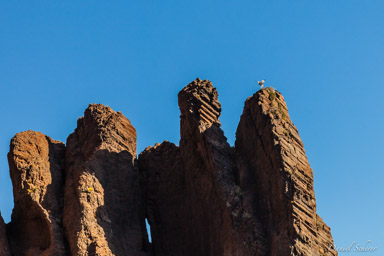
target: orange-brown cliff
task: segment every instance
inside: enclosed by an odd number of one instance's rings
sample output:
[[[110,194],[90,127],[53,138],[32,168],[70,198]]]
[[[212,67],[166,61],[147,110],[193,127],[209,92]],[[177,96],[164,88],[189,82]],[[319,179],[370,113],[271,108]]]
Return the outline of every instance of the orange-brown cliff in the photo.
[[[260,90],[246,100],[243,112],[237,129],[235,147],[230,146],[220,126],[221,105],[218,100],[218,93],[210,81],[197,79],[180,91],[178,98],[181,115],[179,146],[167,141],[145,149],[136,160],[136,131],[128,119],[120,113],[100,104],[92,104],[86,110],[83,117],[78,120],[76,130],[68,137],[66,146],[40,133],[30,131],[17,134],[12,140],[8,157],[13,185],[15,206],[10,224],[5,225],[0,215],[0,255],[130,255],[183,256],[310,255],[338,255],[333,249],[333,240],[329,228],[316,213],[316,204],[313,186],[313,172],[305,155],[303,144],[289,116],[286,104],[282,95],[271,87]],[[152,243],[148,242],[145,217],[151,226]]]
[[[54,140],[38,132],[29,131],[18,133],[11,141],[10,150],[8,157],[11,178],[13,186],[14,204],[11,221],[8,225],[7,230],[10,247],[13,255],[67,255],[67,249],[62,225],[63,203],[64,167],[64,163],[65,147],[63,143]]]

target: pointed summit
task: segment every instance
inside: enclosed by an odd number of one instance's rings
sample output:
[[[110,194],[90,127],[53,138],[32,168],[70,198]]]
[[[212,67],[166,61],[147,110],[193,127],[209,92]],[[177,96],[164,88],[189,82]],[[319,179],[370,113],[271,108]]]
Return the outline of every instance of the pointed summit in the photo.
[[[316,213],[316,204],[313,186],[313,172],[306,157],[304,147],[296,128],[290,119],[287,106],[281,93],[271,88],[263,88],[246,100],[243,112],[237,129],[235,146],[238,165],[238,174],[240,185],[244,192],[244,205],[251,206],[259,219],[264,225],[270,245],[269,249],[270,255],[338,255],[333,249],[333,241],[330,230]]]
[[[190,118],[194,119],[199,122],[202,130],[203,130],[209,127],[214,123],[220,125],[219,117],[221,113],[221,105],[218,100],[218,93],[215,87],[213,87],[212,82],[207,80],[202,80],[198,78],[190,83],[179,92],[178,97],[178,101],[181,113],[181,119]]]

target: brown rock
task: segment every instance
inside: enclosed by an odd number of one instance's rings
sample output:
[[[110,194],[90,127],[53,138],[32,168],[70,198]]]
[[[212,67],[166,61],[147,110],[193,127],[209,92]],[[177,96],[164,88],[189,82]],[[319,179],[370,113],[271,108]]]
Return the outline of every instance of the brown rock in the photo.
[[[10,245],[13,255],[67,255],[66,243],[63,236],[62,225],[62,194],[64,179],[64,163],[65,147],[63,143],[55,141],[39,132],[28,131],[19,133],[11,140],[10,150],[8,157],[11,178],[13,183],[14,205],[11,221],[7,228]]]
[[[270,88],[264,89],[247,99],[237,132],[236,148],[230,148],[220,127],[219,119],[221,106],[217,99],[218,93],[210,81],[197,79],[185,87],[179,94],[179,104],[181,112],[181,133],[180,148],[167,142],[147,148],[139,157],[139,164],[143,179],[143,190],[146,196],[147,214],[151,227],[154,255],[326,255],[336,255],[330,230],[316,213],[316,207],[313,186],[313,173],[305,156],[303,145],[296,129],[289,118],[287,107],[281,94]]]
[[[253,220],[251,215],[241,206],[241,190],[236,184],[234,151],[229,145],[220,127],[219,117],[221,110],[221,106],[217,99],[218,93],[210,81],[197,79],[182,90],[179,94],[179,104],[181,112],[181,135],[180,148],[167,142],[147,148],[139,157],[139,166],[144,178],[144,188],[146,192],[147,214],[151,226],[154,255],[260,255],[263,251],[263,231],[261,225]]]
[[[246,101],[236,135],[236,154],[240,186],[244,192],[244,205],[251,207],[265,227],[268,240],[268,255],[338,255],[333,249],[333,240],[329,229],[317,215],[313,183],[313,172],[306,157],[303,145],[296,128],[290,120],[286,104],[282,95],[278,92],[271,88],[266,88],[259,91]]]
[[[0,212],[0,256],[8,256],[12,255],[10,253],[8,241],[6,233],[6,226]]]
[[[152,246],[156,256],[171,256],[188,255],[188,245],[189,241],[186,235],[186,221],[187,223],[185,208],[185,184],[183,168],[180,150],[175,144],[166,141],[161,144],[157,144],[153,147],[146,148],[139,156],[139,167],[142,178],[142,186],[146,207],[146,216],[151,227]]]
[[[121,113],[99,104],[91,104],[78,121],[76,130],[67,138],[67,148],[62,144],[40,133],[30,131],[17,134],[12,140],[8,156],[14,191],[15,206],[11,222],[6,227],[0,215],[0,255],[65,255],[205,256],[292,255],[336,255],[330,229],[317,214],[313,182],[313,172],[305,155],[304,147],[296,128],[290,120],[283,96],[272,88],[262,89],[247,99],[236,134],[235,147],[230,147],[220,127],[219,117],[221,110],[217,92],[210,81],[197,79],[185,87],[178,95],[181,117],[180,133],[181,138],[179,147],[167,141],[145,149],[136,162],[136,130]],[[153,244],[149,245],[145,224],[145,217],[150,222]]]
[[[66,176],[64,206],[64,225],[72,255],[146,255],[148,245],[144,217],[144,207],[140,190],[138,170],[135,164],[136,152],[136,131],[128,119],[124,117],[121,113],[99,104],[92,104],[86,110],[84,116],[78,120],[78,125],[74,133],[69,136],[67,140],[66,167]]]
[[[186,195],[188,218],[187,227],[188,239],[192,241],[189,255],[259,255],[263,250],[262,239],[263,231],[259,229],[259,222],[247,227],[252,217],[241,205],[242,192],[236,182],[235,171],[235,155],[220,127],[219,117],[221,112],[221,105],[218,101],[218,93],[210,81],[197,79],[182,90],[179,94],[179,103],[181,114],[181,132],[180,149],[183,161],[185,173]],[[247,240],[247,236],[253,238]]]

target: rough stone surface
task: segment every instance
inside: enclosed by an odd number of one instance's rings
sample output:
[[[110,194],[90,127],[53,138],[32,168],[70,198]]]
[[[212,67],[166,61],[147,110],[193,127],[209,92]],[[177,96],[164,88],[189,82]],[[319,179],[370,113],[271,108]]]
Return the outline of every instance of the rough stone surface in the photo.
[[[188,220],[188,239],[192,241],[188,255],[255,255],[262,250],[260,242],[261,234],[258,223],[251,227],[252,231],[249,235],[253,237],[252,241],[246,237],[248,234],[243,233],[250,221],[247,211],[241,205],[242,191],[236,182],[235,171],[235,155],[220,127],[219,117],[221,113],[221,105],[218,100],[218,93],[210,81],[197,79],[182,89],[178,95],[178,100],[181,113],[180,135],[181,133],[180,147],[185,173],[185,180]]]
[[[10,253],[8,241],[6,233],[6,226],[0,212],[0,256],[8,256],[12,255]]]
[[[144,207],[141,195],[138,170],[135,164],[136,154],[136,132],[130,121],[119,112],[114,111],[108,107],[98,104],[93,104],[86,109],[84,116],[78,120],[78,125],[74,133],[69,136],[67,140],[65,193],[64,204],[64,226],[72,255],[147,255],[148,244],[144,218]]]
[[[142,178],[142,188],[146,206],[146,216],[151,228],[151,236],[156,239],[152,239],[152,246],[156,256],[171,256],[188,255],[187,246],[189,242],[187,237],[185,224],[188,220],[186,219],[185,198],[185,182],[180,149],[174,144],[166,141],[161,144],[157,144],[153,147],[146,148],[139,156],[139,167]]]
[[[62,205],[64,177],[64,163],[65,147],[63,143],[55,141],[39,132],[28,131],[26,132],[18,133],[11,141],[8,157],[10,169],[10,175],[13,183],[14,205],[11,221],[7,228],[12,254],[17,255],[67,255],[67,246],[63,235],[62,222]]]
[[[256,219],[252,219],[250,214],[241,204],[242,192],[236,181],[234,149],[230,147],[220,127],[219,117],[221,112],[221,106],[218,100],[218,93],[210,81],[197,79],[182,90],[179,94],[179,103],[181,114],[181,133],[180,148],[170,143],[165,143],[148,148],[139,156],[140,171],[144,173],[146,183],[148,216],[151,227],[154,251],[156,255],[263,255],[265,244],[262,226]],[[169,241],[176,243],[175,247]]]
[[[259,91],[251,97],[247,99],[244,108],[236,134],[236,156],[240,186],[244,192],[244,205],[253,207],[253,211],[263,224],[268,238],[268,255],[337,255],[333,249],[333,241],[330,230],[316,213],[316,205],[313,184],[313,172],[305,155],[304,147],[297,130],[289,118],[287,106],[282,95],[272,88],[266,88]]]
[[[84,114],[77,122],[77,127],[67,140],[67,146],[40,133],[29,131],[17,134],[12,140],[8,156],[14,192],[15,206],[10,223],[5,225],[0,215],[0,255],[56,255],[215,256],[282,256],[291,255],[336,256],[330,229],[316,213],[316,204],[313,186],[313,172],[305,155],[304,147],[297,130],[290,119],[283,95],[271,88],[262,89],[246,100],[243,112],[237,129],[235,147],[229,145],[220,126],[221,105],[218,100],[218,93],[210,81],[197,79],[180,91],[178,98],[181,115],[179,147],[167,141],[145,149],[136,161],[136,130],[122,114],[100,104],[89,105]],[[148,242],[145,217],[151,226],[152,244]]]
[[[220,127],[219,117],[221,110],[217,92],[210,81],[197,79],[182,89],[178,96],[181,114],[180,147],[167,142],[147,148],[139,157],[139,164],[143,179],[143,188],[146,194],[147,215],[151,225],[153,248],[156,255],[336,255],[330,230],[316,213],[316,206],[313,185],[313,173],[306,158],[304,148],[296,128],[290,120],[286,104],[281,94],[271,88],[260,90],[253,96],[247,99],[237,132],[236,147],[230,147]]]

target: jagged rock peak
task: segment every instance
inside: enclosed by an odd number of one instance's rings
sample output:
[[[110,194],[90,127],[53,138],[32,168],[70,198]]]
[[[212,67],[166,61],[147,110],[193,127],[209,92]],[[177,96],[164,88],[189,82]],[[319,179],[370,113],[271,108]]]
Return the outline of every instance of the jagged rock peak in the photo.
[[[273,88],[263,88],[246,100],[236,133],[235,148],[229,145],[220,126],[219,118],[221,110],[217,92],[210,81],[197,79],[178,92],[178,98],[181,114],[179,147],[167,141],[147,148],[136,158],[136,131],[129,120],[120,113],[100,104],[90,104],[78,121],[76,130],[68,137],[66,145],[38,132],[29,131],[17,134],[11,141],[8,157],[14,192],[15,205],[10,223],[6,225],[0,215],[0,256],[19,255],[62,255],[171,256],[175,255],[194,256],[206,255],[210,256],[285,255],[295,256],[300,255],[336,255],[330,229],[316,213],[316,204],[313,186],[313,172],[305,155],[304,147],[296,128],[290,119],[284,97]],[[151,224],[152,244],[148,242],[145,219]]]
[[[65,162],[66,172],[64,203],[64,217],[63,221],[67,238],[72,255],[117,255],[131,256],[147,255],[148,243],[145,225],[144,206],[141,195],[139,180],[139,174],[136,164],[136,132],[129,120],[120,113],[100,104],[92,104],[85,110],[84,117],[79,119],[77,129],[67,138],[67,150]]]
[[[333,240],[329,229],[316,213],[316,204],[313,186],[313,172],[305,155],[304,147],[297,130],[289,117],[287,107],[282,95],[272,88],[266,88],[259,91],[246,100],[244,108],[236,134],[236,157],[238,166],[240,186],[244,191],[244,205],[253,205],[254,209],[265,227],[270,244],[269,253],[273,255],[338,255],[333,249]]]
[[[84,152],[86,157],[91,155],[92,153],[90,149],[94,150],[99,149],[105,149],[111,152],[119,152],[126,150],[133,155],[134,159],[136,156],[136,131],[129,120],[120,112],[116,112],[109,107],[101,104],[90,104],[84,113],[84,117],[79,118],[77,127],[75,132],[78,134],[80,139],[85,145],[89,150]]]
[[[219,118],[221,111],[221,105],[218,100],[218,94],[217,90],[213,86],[211,81],[206,80],[202,80],[198,78],[190,83],[183,89],[179,92],[178,96],[178,100],[180,109],[182,116],[191,116],[199,121],[200,125],[203,130],[210,126],[214,123],[220,125]]]
[[[158,149],[159,147],[159,150],[167,149],[169,147],[178,147],[175,144],[170,142],[166,140],[165,140],[161,143],[157,143],[153,146],[150,146],[146,147],[144,151],[140,153],[140,155],[143,154],[149,153],[154,151]]]
[[[186,228],[179,233],[183,234],[186,251],[177,255],[253,255],[251,245],[243,240],[246,234],[241,231],[246,224],[241,217],[241,200],[235,197],[233,192],[236,187],[234,154],[220,126],[219,119],[221,108],[218,98],[218,93],[210,81],[197,79],[185,87],[179,94],[179,104],[181,113],[180,134],[180,150],[184,174],[185,194],[184,206],[186,210],[184,216]]]

